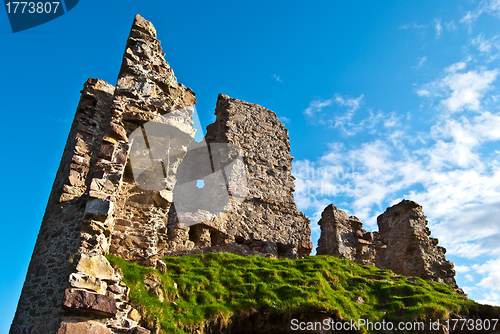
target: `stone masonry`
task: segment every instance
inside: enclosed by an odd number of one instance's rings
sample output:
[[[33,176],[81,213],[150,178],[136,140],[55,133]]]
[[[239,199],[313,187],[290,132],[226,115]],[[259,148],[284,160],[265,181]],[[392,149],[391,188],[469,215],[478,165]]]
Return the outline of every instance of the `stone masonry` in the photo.
[[[346,213],[336,208],[333,204],[326,207],[319,222],[321,229],[321,236],[318,242],[317,255],[333,255],[337,257],[351,260],[361,264],[374,265],[383,269],[389,269],[398,274],[409,276],[416,276],[421,278],[445,283],[455,288],[459,293],[463,294],[463,290],[459,289],[454,278],[455,274],[454,264],[445,258],[446,249],[438,245],[438,239],[428,237],[432,233],[427,226],[428,222],[423,212],[422,207],[413,201],[405,200],[387,210],[377,218],[379,232],[366,232],[362,227],[362,222],[355,216],[348,217]]]
[[[293,198],[294,185],[291,173],[292,168],[288,132],[277,118],[275,113],[260,106],[242,101],[220,94],[215,112],[217,117],[215,122],[207,127],[206,140],[211,148],[214,143],[229,143],[241,148],[249,193],[238,206],[229,211],[190,227],[190,232],[178,227],[176,213],[172,212],[170,218],[171,234],[175,236],[167,248],[166,255],[179,254],[179,243],[185,247],[187,238],[193,242],[184,254],[196,252],[200,250],[224,250],[244,255],[256,254],[276,257],[301,258],[308,255],[312,249],[309,221],[302,212],[298,211]],[[231,194],[233,198],[241,196],[236,192],[243,187],[234,186]]]
[[[201,143],[194,142],[193,113],[196,100],[193,92],[178,82],[164,56],[153,25],[138,15],[134,20],[127,43],[116,87],[97,79],[89,79],[85,84],[51,193],[11,329],[10,334],[129,333],[150,333],[149,329],[141,327],[141,316],[128,299],[128,289],[121,279],[121,274],[111,267],[104,255],[109,254],[164,269],[163,256],[186,255],[214,251],[226,251],[238,254],[296,258],[307,256],[312,249],[309,221],[296,207],[292,194],[294,190],[288,132],[272,111],[259,106],[220,95],[216,107],[217,122],[207,127],[207,138]],[[206,160],[196,165],[203,170],[199,177],[227,166],[220,192],[230,199],[221,214],[209,214],[200,208],[193,214],[197,224],[186,226],[180,223],[179,215],[186,214],[181,206],[175,211],[175,193],[182,197],[182,190],[193,181],[186,171],[196,160],[190,152],[201,147]],[[151,131],[151,122],[160,125],[154,129],[168,128],[176,136],[165,139],[161,131]],[[169,149],[158,158],[151,148],[166,143]]]

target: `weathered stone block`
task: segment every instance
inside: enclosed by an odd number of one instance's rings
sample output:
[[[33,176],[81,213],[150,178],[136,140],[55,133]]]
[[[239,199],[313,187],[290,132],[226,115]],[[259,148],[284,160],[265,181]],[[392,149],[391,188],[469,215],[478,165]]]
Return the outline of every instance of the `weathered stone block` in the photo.
[[[87,203],[86,207],[85,208],[85,215],[91,215],[97,220],[105,220],[108,215],[113,208],[113,202],[110,201],[106,199],[96,198],[91,198]]]
[[[112,144],[102,144],[99,153],[99,157],[107,160],[111,161],[112,158],[115,150],[115,146]]]
[[[122,126],[115,123],[111,123],[110,125],[109,132],[111,135],[117,139],[122,140],[126,142],[128,142],[127,133],[125,129]]]
[[[109,263],[105,257],[101,255],[94,255],[80,254],[77,264],[76,269],[78,272],[104,280],[112,280],[114,277],[114,270]]]
[[[72,273],[69,278],[69,282],[72,287],[77,288],[88,289],[100,294],[105,294],[107,286],[107,284],[100,279],[95,277],[84,274],[76,273]]]
[[[64,297],[63,306],[70,309],[76,309],[84,311],[92,312],[102,316],[111,317],[115,316],[117,312],[115,301],[112,297],[105,295],[89,292],[85,290],[75,289],[66,289]]]

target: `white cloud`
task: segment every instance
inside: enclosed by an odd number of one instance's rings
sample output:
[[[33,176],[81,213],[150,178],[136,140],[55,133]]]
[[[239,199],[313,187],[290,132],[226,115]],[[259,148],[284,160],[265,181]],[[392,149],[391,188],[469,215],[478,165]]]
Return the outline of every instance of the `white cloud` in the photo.
[[[455,73],[456,72],[465,69],[466,65],[467,65],[466,62],[457,62],[445,68],[445,72]]]
[[[481,13],[477,12],[472,12],[470,11],[459,21],[467,25],[469,34],[473,33],[472,32],[472,25],[477,18],[478,18]]]
[[[291,121],[288,117],[280,116],[278,118],[282,123],[289,124],[291,123]]]
[[[277,82],[281,82],[283,81],[279,78],[281,77],[276,74],[274,74],[273,76],[274,80],[275,78]]]
[[[485,39],[483,35],[481,34],[475,38],[471,40],[471,44],[475,46],[477,46],[478,50],[482,53],[490,53],[492,48],[492,44],[489,40]]]
[[[480,102],[486,91],[491,90],[491,83],[495,80],[500,71],[496,70],[479,72],[475,71],[470,71],[466,73],[455,73],[444,78],[441,82],[443,86],[451,91],[451,96],[441,102],[452,112],[463,110],[465,108],[472,110],[479,110]]]
[[[347,108],[349,112],[353,113],[360,108],[360,105],[364,96],[365,95],[362,95],[357,98],[345,98],[338,94],[335,94],[335,102],[340,106],[346,107]]]
[[[499,294],[495,292],[490,292],[492,293],[484,293],[483,296],[484,299],[478,300],[476,301],[481,304],[486,304],[494,306],[500,306],[500,294]]]
[[[311,101],[307,109],[304,110],[304,114],[309,117],[312,117],[316,115],[321,113],[325,107],[330,106],[333,104],[334,100],[330,99],[331,100],[326,100],[320,101],[322,100]]]
[[[474,277],[470,274],[466,274],[465,277],[465,282],[472,282],[474,281]]]
[[[472,268],[474,270],[479,274],[486,276],[476,285],[486,289],[491,292],[500,291],[500,258],[496,259],[490,260],[483,264],[479,265],[473,265]],[[498,302],[500,302],[499,294],[496,294],[496,298],[493,298]]]
[[[500,0],[485,0],[481,1],[477,9],[473,11],[468,11],[466,15],[459,22],[466,24],[468,27],[469,34],[472,33],[472,26],[475,21],[484,13],[486,13],[495,17],[500,18]]]
[[[457,273],[466,273],[470,271],[471,269],[467,266],[457,266],[459,265],[455,266],[455,268],[454,268]]]
[[[364,110],[359,111],[364,103],[364,96],[363,94],[356,98],[347,97],[336,93],[332,99],[311,101],[308,107],[303,112],[307,119],[313,121],[326,127],[339,130],[342,135],[348,136],[352,136],[363,131],[367,133],[374,133],[379,125],[385,128],[394,128],[399,126],[404,116],[397,116],[394,112],[388,113],[384,113],[380,111],[375,111],[370,108],[364,108]]]
[[[431,96],[431,94],[429,90],[425,89],[419,89],[421,90],[417,90],[417,95],[424,97]]]
[[[447,110],[451,112],[456,112],[466,110],[472,110],[477,111],[480,109],[481,101],[487,91],[493,88],[492,84],[496,79],[500,72],[496,69],[488,71],[484,69],[476,70],[470,70],[467,72],[458,72],[466,68],[466,63],[462,62],[458,62],[450,66],[445,69],[445,76],[437,80],[425,85],[421,88],[417,90],[417,95],[441,99],[440,104]]]
[[[435,19],[434,22],[434,27],[436,31],[436,38],[439,38],[441,36],[443,29],[442,25],[441,24],[441,19]]]

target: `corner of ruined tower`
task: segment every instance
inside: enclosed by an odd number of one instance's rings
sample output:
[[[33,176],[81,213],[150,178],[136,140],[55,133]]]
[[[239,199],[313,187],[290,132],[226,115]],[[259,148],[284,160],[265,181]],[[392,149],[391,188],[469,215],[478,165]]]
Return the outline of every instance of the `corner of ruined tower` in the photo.
[[[147,122],[156,120],[167,114],[174,115],[167,121],[170,127],[178,126],[188,140],[194,137],[192,114],[196,100],[193,92],[178,82],[165,59],[153,25],[138,15],[134,20],[126,46],[116,88],[102,80],[90,79],[85,83],[39,233],[10,333],[116,333],[126,331],[141,331],[136,314],[127,297],[128,289],[121,280],[121,276],[109,264],[104,255],[120,246],[124,250],[126,259],[142,259],[155,253],[166,225],[166,218],[172,200],[168,193],[175,183],[175,173],[170,173],[165,192],[146,191],[136,186],[130,175],[132,171],[127,166],[130,159],[131,135]],[[163,196],[161,206],[149,207],[151,197]],[[178,150],[176,156],[170,160],[171,170],[182,158],[182,150]],[[148,215],[141,215],[142,209],[147,209]]]

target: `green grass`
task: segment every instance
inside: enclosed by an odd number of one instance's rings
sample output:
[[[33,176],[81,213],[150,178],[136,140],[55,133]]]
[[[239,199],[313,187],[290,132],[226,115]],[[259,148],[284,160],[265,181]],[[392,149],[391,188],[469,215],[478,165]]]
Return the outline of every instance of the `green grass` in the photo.
[[[181,328],[191,328],[202,325],[207,321],[230,322],[232,316],[257,307],[264,307],[282,312],[290,312],[299,310],[314,309],[334,313],[338,319],[350,320],[365,319],[376,321],[383,319],[394,322],[417,320],[446,320],[450,313],[459,313],[463,310],[477,309],[478,304],[456,293],[447,285],[417,278],[410,280],[403,276],[396,275],[389,270],[382,270],[372,266],[364,266],[330,256],[315,256],[300,260],[274,259],[255,256],[244,257],[226,253],[213,253],[206,255],[164,258],[167,265],[166,274],[160,274],[158,270],[128,262],[116,257],[108,256],[109,261],[122,270],[125,282],[131,289],[130,298],[133,303],[141,306],[151,323],[155,318],[166,333],[185,333]],[[166,301],[162,303],[152,294],[147,292],[143,279],[152,274],[161,280]],[[363,305],[354,301],[358,295],[364,299]]]

